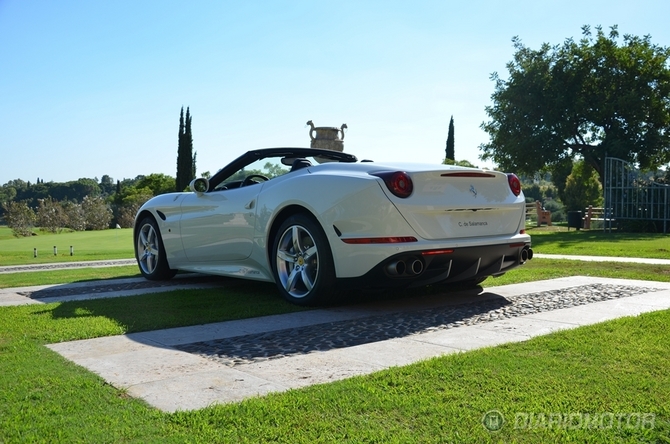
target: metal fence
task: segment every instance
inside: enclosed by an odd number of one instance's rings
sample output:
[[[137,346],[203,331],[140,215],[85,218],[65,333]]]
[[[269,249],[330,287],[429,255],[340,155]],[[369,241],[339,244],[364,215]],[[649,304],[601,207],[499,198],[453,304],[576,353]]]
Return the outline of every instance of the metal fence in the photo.
[[[649,175],[643,173],[632,164],[621,159],[608,157],[605,160],[604,209],[606,215],[605,219],[610,221],[610,229],[612,220],[628,220],[663,221],[663,232],[667,234],[667,226],[670,219],[670,186],[654,182]]]

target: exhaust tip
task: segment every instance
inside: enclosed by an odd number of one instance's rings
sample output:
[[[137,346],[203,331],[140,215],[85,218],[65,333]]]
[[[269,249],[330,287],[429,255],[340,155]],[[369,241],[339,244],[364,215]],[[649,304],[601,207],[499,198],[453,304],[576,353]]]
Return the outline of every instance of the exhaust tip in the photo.
[[[524,263],[529,260],[533,258],[533,250],[529,247],[525,247],[520,251],[519,256],[519,262]]]
[[[391,275],[400,275],[404,274],[406,270],[406,266],[404,262],[402,261],[395,261],[393,262],[392,262],[386,266],[386,271]]]
[[[422,261],[418,259],[415,259],[411,264],[410,268],[411,274],[417,275],[422,273],[423,271],[423,266],[424,268]]]
[[[519,259],[521,263],[525,263],[528,259],[528,250],[525,248],[524,248],[520,251],[519,258]]]

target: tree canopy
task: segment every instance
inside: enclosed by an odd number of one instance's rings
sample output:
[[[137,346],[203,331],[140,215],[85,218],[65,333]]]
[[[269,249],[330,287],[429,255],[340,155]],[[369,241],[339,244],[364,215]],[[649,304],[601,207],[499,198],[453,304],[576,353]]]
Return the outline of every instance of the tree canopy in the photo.
[[[495,84],[491,105],[485,109],[491,120],[481,124],[490,137],[490,141],[480,146],[483,160],[491,159],[503,169],[529,174],[547,168],[559,168],[579,156],[598,173],[602,182],[605,156],[615,157],[636,163],[642,168],[655,168],[670,161],[670,49],[652,44],[650,36],[639,37],[625,34],[622,39],[614,25],[607,36],[599,26],[592,35],[590,27],[584,26],[581,40],[568,39],[561,45],[551,46],[545,42],[537,51],[524,46],[518,37],[513,38],[515,53],[512,61],[507,64],[509,78],[504,80],[494,72],[491,77]]]
[[[84,178],[67,182],[45,182],[39,179],[34,183],[16,179],[0,185],[0,224],[3,218],[17,236],[30,236],[35,225],[46,231],[59,232],[64,229],[79,230],[100,230],[118,224],[124,227],[133,227],[134,216],[141,205],[153,196],[174,191],[176,182],[173,177],[160,173],[145,175],[139,175],[132,179],[124,179],[116,182],[108,175],[104,175],[98,184],[97,179]]]

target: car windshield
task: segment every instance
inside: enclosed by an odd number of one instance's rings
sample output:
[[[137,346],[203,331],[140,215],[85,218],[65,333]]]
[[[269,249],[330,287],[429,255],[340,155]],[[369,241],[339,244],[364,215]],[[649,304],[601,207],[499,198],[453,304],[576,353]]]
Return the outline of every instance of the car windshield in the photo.
[[[332,160],[317,156],[296,157],[292,156],[274,156],[272,157],[265,157],[252,162],[235,171],[214,187],[214,191],[237,188],[263,182],[297,170],[304,167],[332,161]]]
[[[289,167],[283,166],[278,158],[266,158],[255,161],[235,172],[220,185],[230,184],[232,182],[241,181],[252,175],[258,175],[271,179],[280,176],[289,172]]]

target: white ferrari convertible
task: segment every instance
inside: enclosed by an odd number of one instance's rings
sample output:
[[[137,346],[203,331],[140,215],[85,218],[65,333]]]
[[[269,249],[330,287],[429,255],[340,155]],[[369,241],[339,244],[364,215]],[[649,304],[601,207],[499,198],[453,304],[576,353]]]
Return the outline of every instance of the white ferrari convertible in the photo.
[[[525,231],[525,201],[517,175],[500,172],[452,166],[359,161],[352,154],[309,148],[271,148],[248,151],[208,179],[199,177],[190,183],[190,192],[165,194],[154,197],[141,207],[136,216],[134,232],[135,253],[142,275],[151,280],[170,279],[178,270],[275,282],[282,296],[291,302],[305,305],[325,302],[337,296],[337,289],[348,286],[365,287],[406,287],[457,283],[475,286],[489,276],[498,276],[532,259],[530,236]]]

